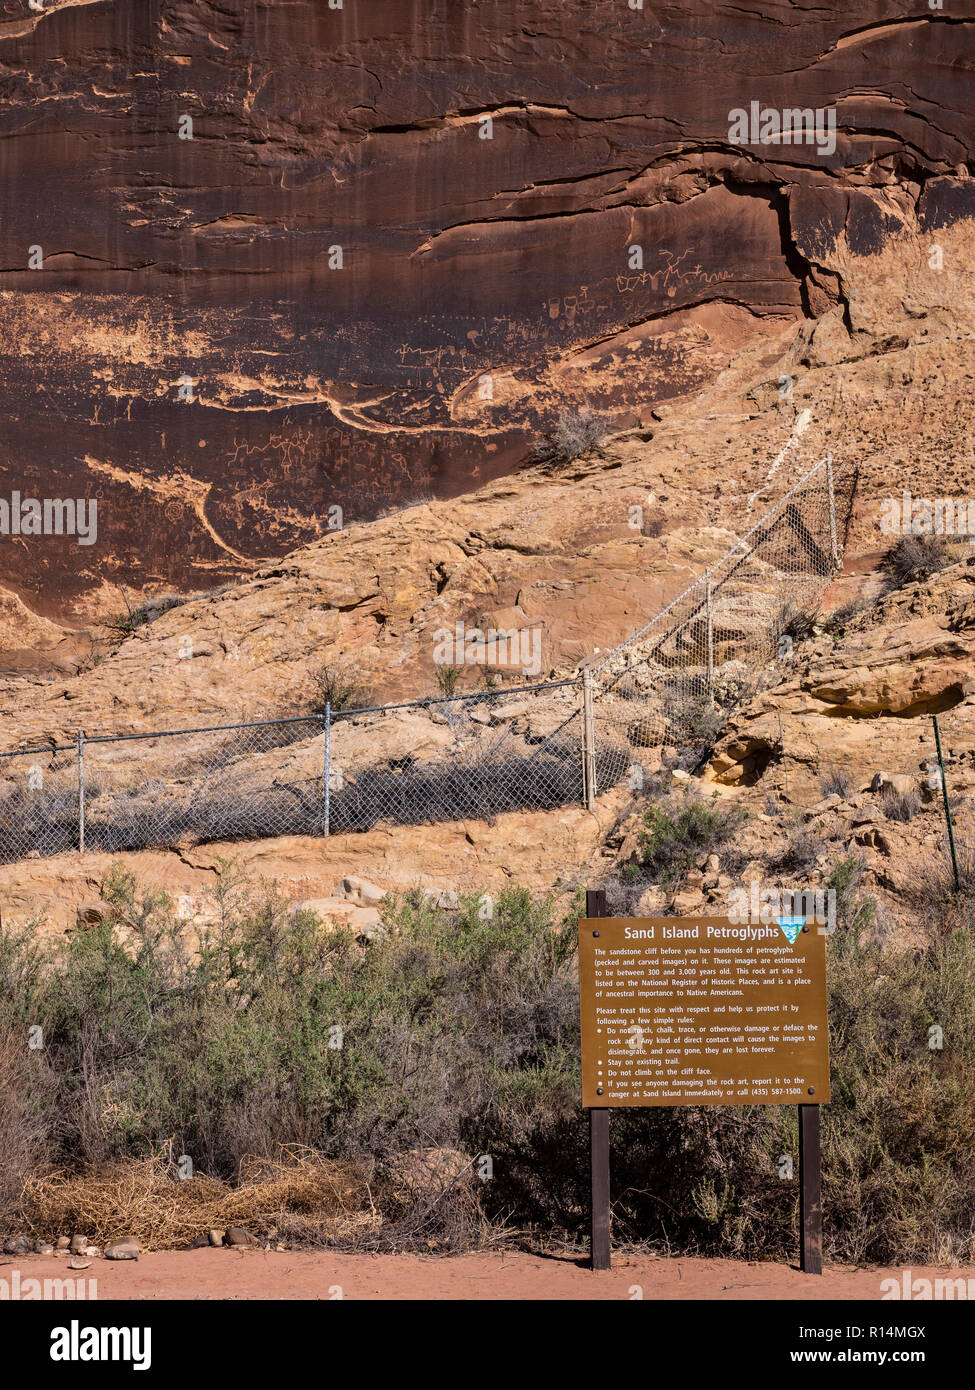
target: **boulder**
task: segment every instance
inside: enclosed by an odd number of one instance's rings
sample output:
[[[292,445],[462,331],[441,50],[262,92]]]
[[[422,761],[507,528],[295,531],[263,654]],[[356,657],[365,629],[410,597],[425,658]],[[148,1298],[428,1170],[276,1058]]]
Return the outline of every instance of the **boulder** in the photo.
[[[130,1240],[124,1240],[113,1244],[106,1249],[105,1254],[106,1259],[114,1261],[138,1260],[141,1249],[137,1242]]]
[[[102,899],[83,901],[76,910],[76,926],[80,929],[90,929],[107,922],[112,923],[118,920],[118,910],[114,905]]]
[[[263,1243],[245,1228],[232,1227],[227,1230],[224,1242],[227,1247],[235,1249],[263,1249]]]
[[[340,886],[336,891],[336,897],[340,897],[350,900],[360,907],[378,907],[385,895],[385,891],[367,879],[354,875],[349,875],[342,879]]]

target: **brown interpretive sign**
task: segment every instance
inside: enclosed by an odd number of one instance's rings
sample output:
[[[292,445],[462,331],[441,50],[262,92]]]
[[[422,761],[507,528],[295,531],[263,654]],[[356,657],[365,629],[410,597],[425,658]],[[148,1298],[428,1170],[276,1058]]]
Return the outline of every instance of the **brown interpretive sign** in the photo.
[[[830,1100],[825,965],[826,934],[814,924],[784,918],[782,924],[737,924],[719,917],[639,919],[583,918],[578,925],[584,1107],[782,1104],[820,1105]]]

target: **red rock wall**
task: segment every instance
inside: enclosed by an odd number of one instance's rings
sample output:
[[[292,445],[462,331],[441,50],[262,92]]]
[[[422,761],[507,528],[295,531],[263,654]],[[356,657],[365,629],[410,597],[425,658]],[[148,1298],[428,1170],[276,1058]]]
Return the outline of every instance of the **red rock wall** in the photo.
[[[843,235],[856,255],[875,255],[897,226],[874,192],[899,182],[932,227],[975,214],[975,184],[967,177],[975,115],[975,5],[957,0],[905,19],[896,4],[709,6],[690,3],[631,9],[626,0],[349,0],[337,11],[325,0],[48,0],[39,14],[23,0],[0,2],[0,291],[5,331],[0,366],[0,494],[99,497],[99,544],[85,549],[58,537],[23,545],[0,536],[0,579],[43,612],[64,615],[102,579],[199,588],[322,533],[334,503],[354,522],[414,498],[454,494],[522,463],[529,438],[560,404],[587,401],[622,425],[647,419],[653,403],[706,381],[752,336],[844,302],[843,277],[816,264]],[[836,108],[835,153],[801,145],[734,146],[729,139],[729,111],[755,100],[763,106]],[[179,378],[191,378],[194,400],[179,400]],[[43,269],[29,269],[30,247],[41,247]],[[179,138],[183,117],[192,117],[193,139]]]

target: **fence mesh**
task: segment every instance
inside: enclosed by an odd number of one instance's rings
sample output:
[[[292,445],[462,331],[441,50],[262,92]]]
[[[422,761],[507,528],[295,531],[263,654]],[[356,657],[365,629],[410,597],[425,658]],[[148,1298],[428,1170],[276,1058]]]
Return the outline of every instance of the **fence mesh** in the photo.
[[[717,565],[639,631],[579,679],[352,711],[216,728],[84,739],[80,744],[0,754],[0,862],[79,849],[112,852],[199,842],[362,831],[383,823],[406,825],[493,817],[502,813],[584,804],[628,778],[635,787],[649,768],[697,761],[731,710],[756,690],[797,614],[814,605],[836,572],[852,496],[852,477],[839,484],[828,457],[815,466]]]
[[[63,748],[47,747],[0,755],[0,860],[13,863],[33,855],[44,857],[79,848],[79,786],[77,753],[74,747]]]
[[[299,718],[217,730],[189,731],[131,740],[95,739],[84,743],[84,848],[107,852],[200,841],[253,839],[285,835],[322,835],[326,829],[325,763],[324,758],[325,732],[321,718]]]
[[[594,734],[601,761],[617,779],[628,767],[633,774],[659,766],[662,758],[689,768],[696,763],[734,708],[757,692],[767,675],[772,658],[783,653],[792,627],[814,609],[838,570],[853,490],[853,476],[837,480],[829,456],[806,475],[744,539],[670,605],[595,667]]]
[[[582,800],[582,748],[578,682],[565,682],[513,692],[498,691],[342,716],[332,725],[330,826],[332,831],[365,830],[383,821],[401,824],[491,818],[503,812],[548,809]]]

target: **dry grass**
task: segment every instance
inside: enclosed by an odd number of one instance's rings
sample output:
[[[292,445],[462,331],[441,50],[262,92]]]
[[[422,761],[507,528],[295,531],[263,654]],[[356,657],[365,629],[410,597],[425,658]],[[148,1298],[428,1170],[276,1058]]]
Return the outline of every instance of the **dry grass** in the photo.
[[[182,1248],[212,1228],[244,1227],[255,1234],[264,1234],[287,1216],[301,1216],[303,1225],[337,1240],[349,1239],[362,1230],[380,1224],[369,1185],[360,1166],[324,1158],[307,1149],[286,1149],[275,1159],[244,1160],[237,1185],[232,1186],[203,1174],[180,1180],[167,1147],[146,1160],[121,1160],[72,1174],[57,1172],[25,1180],[21,1206],[31,1234],[49,1239],[82,1231],[101,1248],[125,1237],[136,1241],[146,1250]]]

